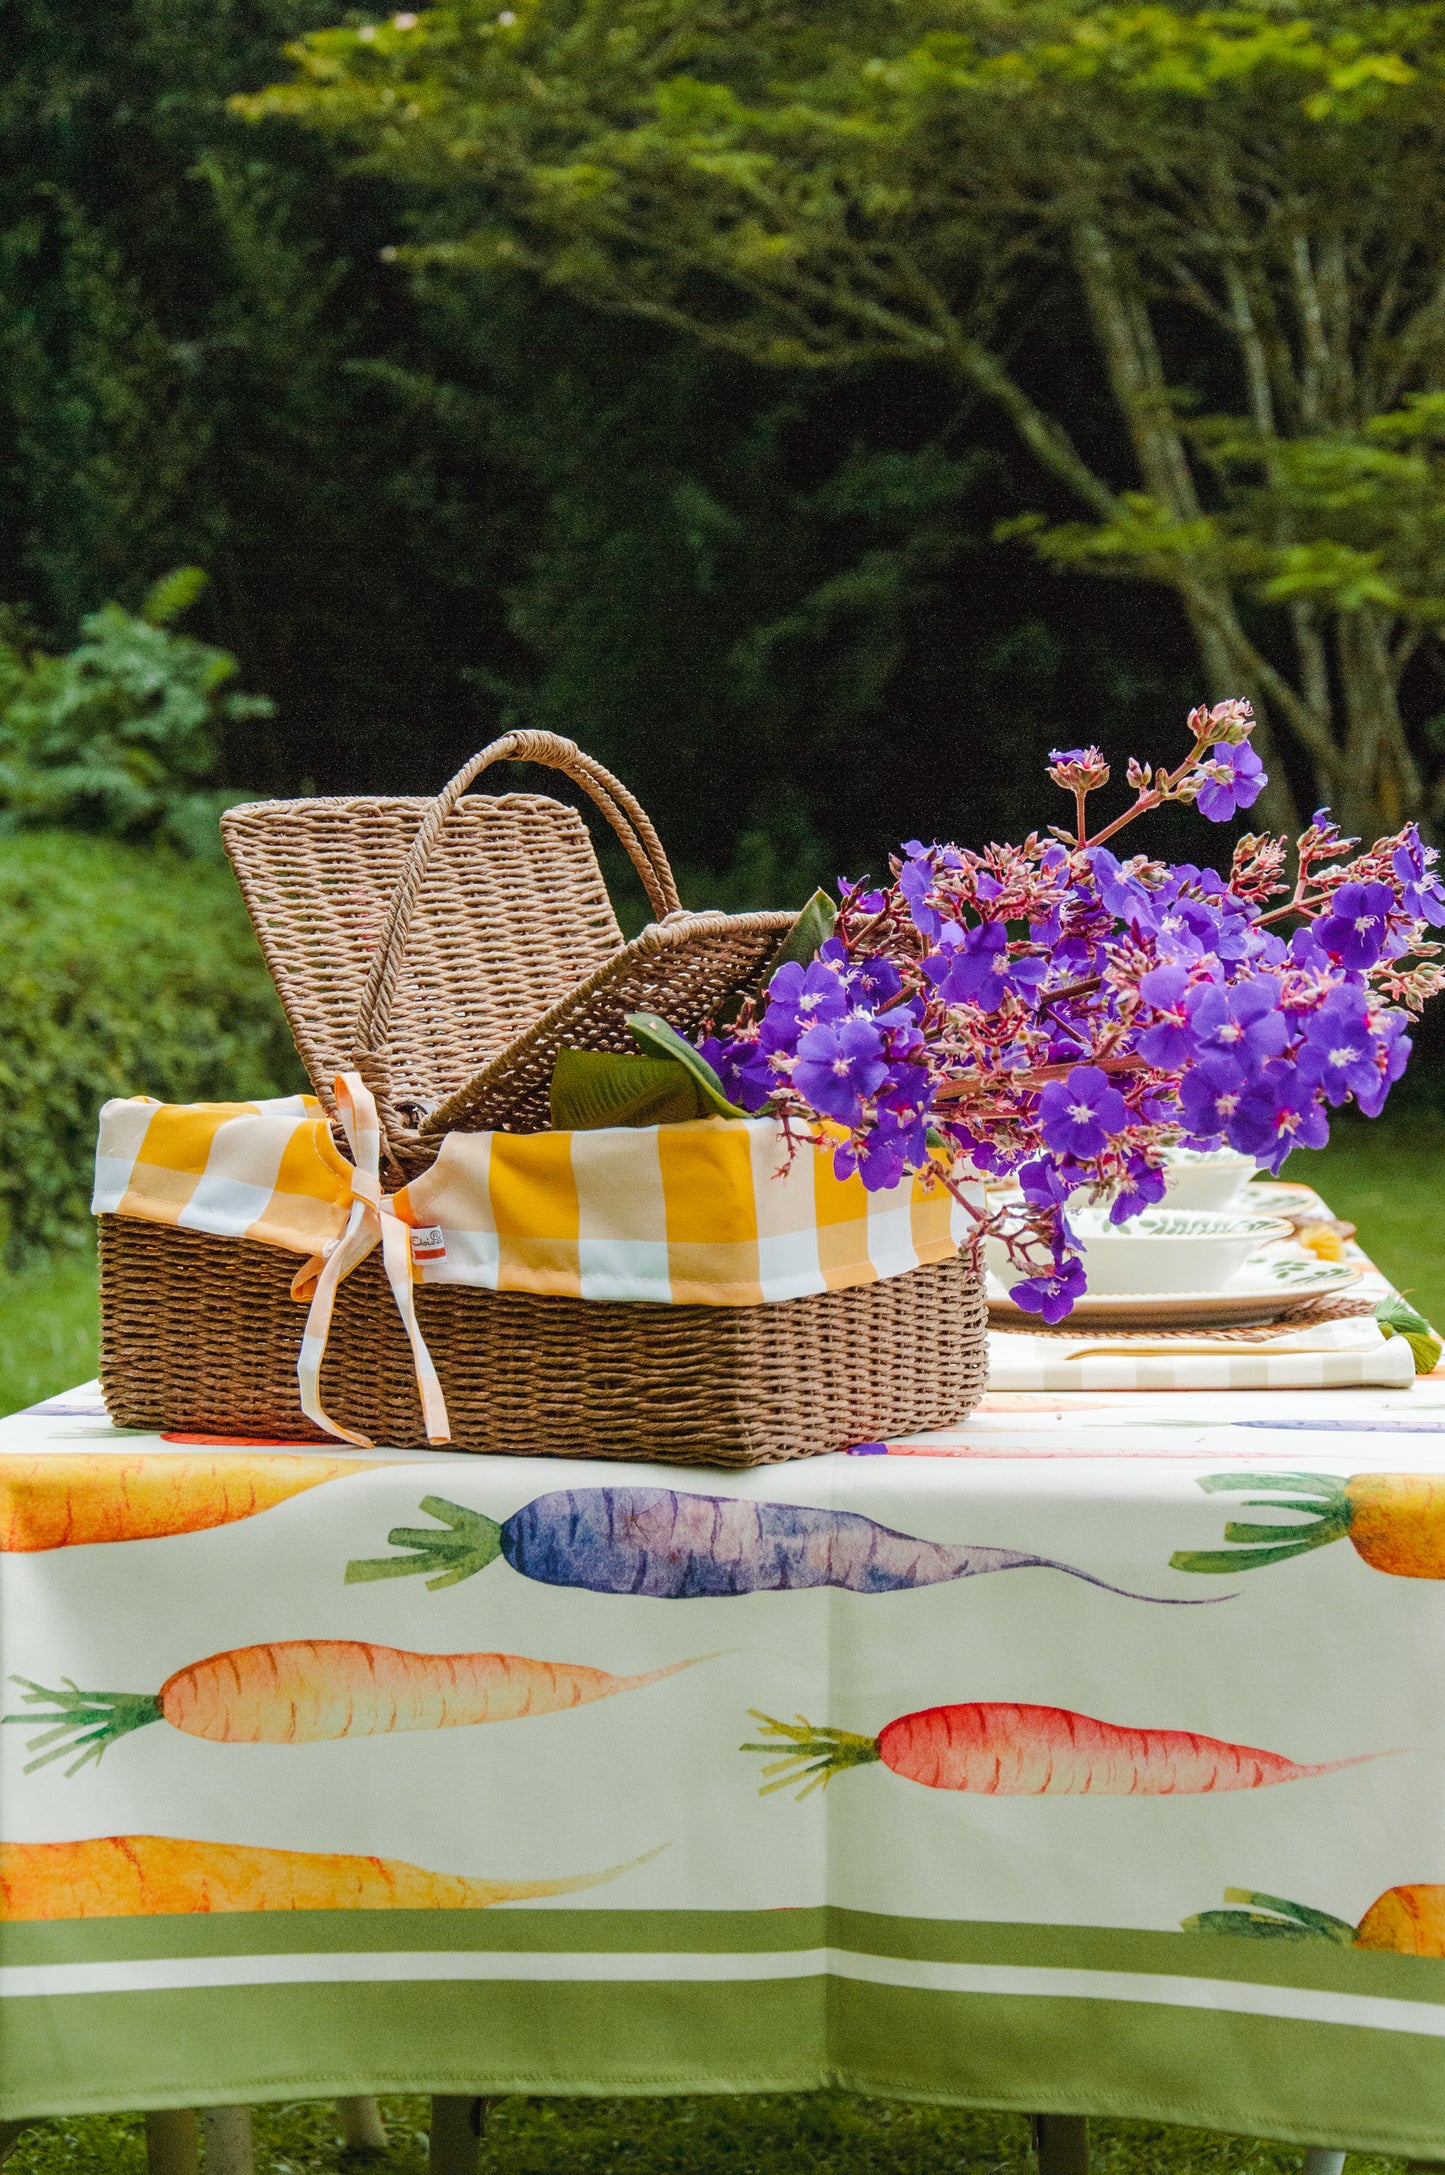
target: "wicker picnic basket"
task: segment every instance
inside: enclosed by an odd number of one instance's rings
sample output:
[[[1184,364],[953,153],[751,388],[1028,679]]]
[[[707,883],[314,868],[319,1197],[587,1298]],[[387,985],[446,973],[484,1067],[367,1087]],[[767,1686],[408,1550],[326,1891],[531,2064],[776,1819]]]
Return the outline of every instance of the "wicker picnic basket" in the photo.
[[[222,820],[227,846],[304,1064],[328,1111],[338,1071],[359,1072],[378,1106],[383,1175],[396,1183],[428,1168],[448,1131],[546,1129],[548,1084],[559,1047],[630,1048],[627,1013],[652,1009],[691,1035],[737,990],[760,986],[792,916],[683,913],[657,833],[626,789],[566,739],[514,732],[474,757],[436,799],[312,799],[236,808]],[[416,1315],[445,1393],[453,1449],[744,1467],[959,1421],[983,1393],[987,1319],[978,1279],[958,1256],[845,1289],[748,1306],[620,1303],[453,1284],[417,1286]],[[296,1372],[307,1312],[290,1295],[295,1258],[271,1245],[107,1213],[101,1223],[101,1379],[112,1418],[125,1427],[282,1440],[317,1439],[301,1408]],[[356,1432],[396,1448],[427,1446],[412,1353],[376,1253],[342,1281],[322,1376],[327,1413]],[[479,772],[501,759],[546,762],[581,784],[619,836],[660,919],[624,944],[586,828],[574,808],[538,795],[463,796]]]

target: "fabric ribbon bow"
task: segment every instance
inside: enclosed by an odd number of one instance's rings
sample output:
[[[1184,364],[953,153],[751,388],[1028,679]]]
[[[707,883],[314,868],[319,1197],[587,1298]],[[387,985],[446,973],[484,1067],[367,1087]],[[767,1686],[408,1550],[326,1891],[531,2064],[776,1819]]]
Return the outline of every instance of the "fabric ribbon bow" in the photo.
[[[344,1278],[380,1243],[386,1275],[410,1344],[428,1441],[435,1444],[451,1441],[450,1425],[440,1382],[416,1317],[410,1227],[397,1216],[392,1198],[382,1193],[380,1181],[380,1131],[375,1101],[357,1071],[337,1074],[334,1085],[338,1110],[352,1152],[351,1205],[345,1233],[322,1253],[311,1257],[292,1280],[293,1299],[311,1300],[297,1366],[301,1406],[306,1417],[333,1436],[362,1448],[374,1447],[368,1437],[331,1420],[320,1402],[320,1373],[327,1346],[337,1289]]]

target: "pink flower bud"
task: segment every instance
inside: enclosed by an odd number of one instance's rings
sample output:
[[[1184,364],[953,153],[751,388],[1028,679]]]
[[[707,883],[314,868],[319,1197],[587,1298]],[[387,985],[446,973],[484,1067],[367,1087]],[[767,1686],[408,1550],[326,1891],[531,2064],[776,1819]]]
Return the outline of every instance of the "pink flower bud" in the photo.
[[[1190,712],[1187,722],[1188,728],[1196,740],[1207,739],[1213,743],[1240,744],[1247,740],[1256,723],[1251,703],[1243,698],[1229,698],[1212,707],[1200,705]]]
[[[1053,782],[1065,790],[1091,792],[1107,784],[1111,769],[1098,747],[1090,747],[1065,751],[1051,750],[1048,775]]]

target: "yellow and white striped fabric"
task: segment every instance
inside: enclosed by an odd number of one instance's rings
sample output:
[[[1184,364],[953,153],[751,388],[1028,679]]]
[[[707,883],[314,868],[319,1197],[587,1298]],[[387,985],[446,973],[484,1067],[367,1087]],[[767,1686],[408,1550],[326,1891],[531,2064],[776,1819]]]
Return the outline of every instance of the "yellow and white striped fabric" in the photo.
[[[387,1200],[387,1211],[411,1230],[412,1273],[418,1280],[613,1301],[738,1306],[773,1302],[888,1278],[956,1254],[966,1216],[941,1186],[927,1194],[915,1180],[869,1195],[858,1178],[837,1179],[828,1153],[800,1147],[790,1162],[781,1129],[773,1119],[709,1119],[662,1127],[519,1135],[488,1133],[447,1135],[432,1169]],[[313,1274],[298,1278],[297,1297],[309,1297],[323,1256],[346,1233],[353,1206],[354,1168],[338,1150],[317,1100],[300,1096],[256,1103],[170,1106],[143,1099],[110,1101],[102,1108],[93,1209],[220,1235],[251,1238],[309,1258]]]

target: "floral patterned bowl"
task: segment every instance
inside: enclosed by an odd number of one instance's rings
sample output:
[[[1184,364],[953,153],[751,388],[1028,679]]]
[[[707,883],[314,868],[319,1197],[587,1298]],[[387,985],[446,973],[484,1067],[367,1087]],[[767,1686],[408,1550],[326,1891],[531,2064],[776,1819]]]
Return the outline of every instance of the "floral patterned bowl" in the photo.
[[[1254,1158],[1226,1148],[1204,1152],[1176,1146],[1167,1151],[1167,1208],[1182,1211],[1226,1211],[1240,1207],[1240,1196],[1258,1168]]]
[[[1190,1211],[1166,1208],[1147,1210],[1121,1226],[1111,1226],[1100,1211],[1090,1209],[1069,1218],[1083,1254],[1089,1295],[1214,1291],[1227,1286],[1252,1255],[1271,1242],[1291,1237],[1291,1227],[1285,1220],[1240,1212]]]

